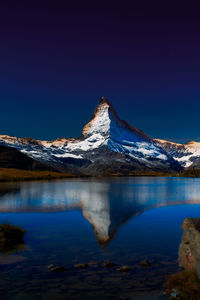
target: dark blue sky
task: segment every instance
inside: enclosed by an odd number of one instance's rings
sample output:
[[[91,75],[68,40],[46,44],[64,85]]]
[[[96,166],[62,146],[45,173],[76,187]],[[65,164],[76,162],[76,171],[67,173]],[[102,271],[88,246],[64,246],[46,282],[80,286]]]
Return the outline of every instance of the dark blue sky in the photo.
[[[112,2],[108,1],[53,1],[49,3],[45,1],[28,1],[6,1],[0,5],[0,133],[17,136],[28,136],[41,139],[52,139],[63,136],[80,136],[83,125],[89,121],[100,96],[106,96],[112,102],[121,118],[144,131],[152,137],[165,138],[178,141],[200,140],[200,11],[197,7],[178,5],[167,6],[162,3],[153,5],[151,1],[140,1],[136,6],[135,1]]]

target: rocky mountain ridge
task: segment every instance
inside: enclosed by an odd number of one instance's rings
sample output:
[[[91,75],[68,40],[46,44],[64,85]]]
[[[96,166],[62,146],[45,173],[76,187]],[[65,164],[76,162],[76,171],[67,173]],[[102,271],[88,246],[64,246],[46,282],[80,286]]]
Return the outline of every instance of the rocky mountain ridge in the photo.
[[[155,139],[155,142],[161,147],[171,156],[184,168],[200,168],[200,142],[196,142],[192,141],[185,144],[183,144],[175,143],[164,140],[159,139]]]
[[[177,158],[173,156],[172,147],[168,147],[163,143],[158,140],[154,140],[149,137],[142,131],[133,126],[129,125],[126,121],[120,120],[112,104],[106,98],[102,97],[90,121],[83,129],[82,135],[78,138],[64,138],[51,141],[46,141],[34,140],[30,138],[17,138],[4,135],[0,135],[0,145],[13,147],[24,154],[36,160],[51,166],[59,171],[68,171],[79,174],[96,175],[126,175],[138,171],[148,171],[175,172],[181,170],[182,166]]]

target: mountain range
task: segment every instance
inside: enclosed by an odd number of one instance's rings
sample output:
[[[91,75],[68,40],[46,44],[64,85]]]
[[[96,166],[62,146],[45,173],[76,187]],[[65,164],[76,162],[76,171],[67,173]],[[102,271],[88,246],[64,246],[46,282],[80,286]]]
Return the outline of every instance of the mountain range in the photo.
[[[200,168],[200,143],[196,142],[191,142],[184,145],[158,139],[152,139],[142,131],[122,120],[118,116],[116,111],[113,106],[105,97],[101,97],[99,104],[95,110],[90,122],[83,128],[82,135],[78,138],[63,138],[52,141],[46,141],[36,140],[29,138],[22,138],[12,137],[5,135],[0,135],[0,167],[15,167],[16,163],[16,157],[23,154],[22,162],[17,164],[17,168],[21,169],[34,168],[56,170],[60,172],[68,172],[81,175],[129,175],[138,172],[147,172],[151,171],[160,172],[177,172],[186,168]],[[5,148],[1,148],[5,146],[8,154],[8,148],[16,149],[14,153],[10,150],[7,160],[2,159],[3,151],[5,154]]]

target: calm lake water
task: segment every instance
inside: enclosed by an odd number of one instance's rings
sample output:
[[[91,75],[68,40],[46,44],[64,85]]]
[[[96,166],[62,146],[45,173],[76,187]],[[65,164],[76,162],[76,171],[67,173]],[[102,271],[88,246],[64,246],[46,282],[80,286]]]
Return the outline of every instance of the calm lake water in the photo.
[[[26,231],[24,248],[12,253],[0,253],[0,299],[19,300],[34,299],[97,299],[124,299],[165,299],[163,295],[163,287],[166,277],[178,270],[177,259],[178,249],[182,234],[181,225],[185,217],[200,217],[200,178],[172,178],[130,177],[132,178],[80,179],[66,180],[51,182],[32,182],[8,184],[0,184],[0,222],[8,222],[23,227]],[[47,266],[51,264],[61,265],[72,269],[61,273],[50,272]],[[122,273],[116,270],[117,266],[126,264],[133,269],[127,273]],[[82,270],[73,268],[75,263],[90,263],[97,262]],[[105,260],[109,260],[117,264],[112,268],[103,268],[102,264]],[[151,266],[145,269],[140,266],[140,262],[146,259],[151,262]]]

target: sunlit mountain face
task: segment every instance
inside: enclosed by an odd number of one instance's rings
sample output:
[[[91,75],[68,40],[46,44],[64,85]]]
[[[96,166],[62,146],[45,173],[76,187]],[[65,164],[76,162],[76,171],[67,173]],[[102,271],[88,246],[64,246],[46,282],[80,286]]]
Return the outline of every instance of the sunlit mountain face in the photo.
[[[28,138],[19,138],[0,135],[0,145],[13,147],[35,160],[55,168],[60,171],[69,171],[73,173],[92,175],[104,175],[129,174],[137,170],[144,171],[158,171],[173,172],[181,170],[181,166],[178,161],[157,143],[143,132],[135,127],[130,125],[125,121],[120,120],[112,104],[106,98],[102,97],[89,123],[84,127],[80,138],[64,138],[53,141],[41,141]]]
[[[147,210],[169,205],[188,204],[200,203],[200,187],[198,179],[192,179],[190,180],[182,178],[141,178],[131,178],[123,179],[119,179],[99,180],[85,179],[54,182],[34,182],[8,185],[1,191],[0,212],[56,212],[63,211],[80,210],[83,216],[91,225],[94,231],[96,237],[100,245],[105,246],[115,236],[120,226],[131,218],[142,213]]]
[[[169,141],[157,139],[155,139],[155,142],[160,146],[171,156],[184,168],[192,168],[192,169],[196,168],[200,168],[200,142],[198,142],[192,141],[185,144],[174,143]]]

